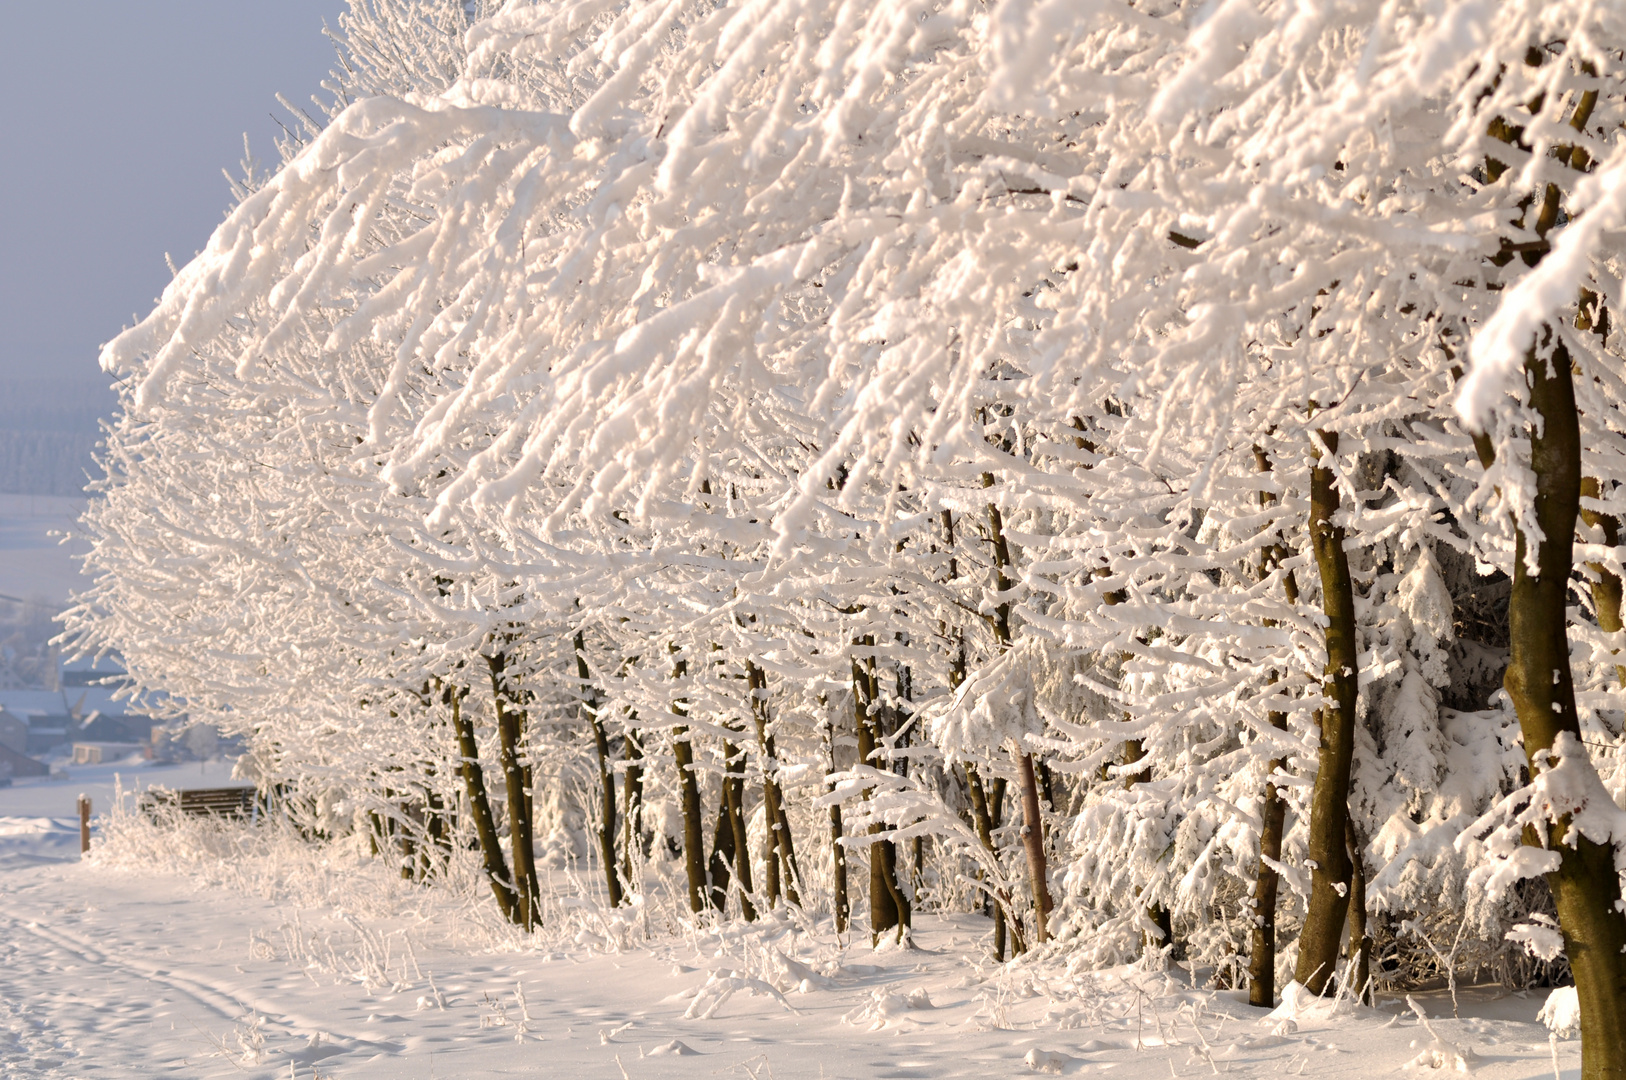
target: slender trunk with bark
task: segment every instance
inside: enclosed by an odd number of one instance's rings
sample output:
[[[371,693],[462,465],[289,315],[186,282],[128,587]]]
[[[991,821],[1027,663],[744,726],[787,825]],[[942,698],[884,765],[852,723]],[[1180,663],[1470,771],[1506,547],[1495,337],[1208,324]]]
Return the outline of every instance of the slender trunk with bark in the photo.
[[[1346,840],[1352,867],[1351,879],[1347,963],[1355,1000],[1368,1004],[1373,1004],[1370,963],[1372,948],[1366,904],[1366,886],[1367,876],[1364,858],[1364,838],[1354,822],[1349,820]]]
[[[507,655],[499,651],[487,656],[499,737],[499,761],[504,773],[510,828],[510,847],[518,905],[519,925],[531,930],[538,924],[539,888],[535,868],[530,794],[526,782],[527,769],[523,761],[524,713],[515,707],[505,675]]]
[[[636,714],[630,714],[623,738],[623,814],[624,832],[622,848],[622,876],[628,888],[632,888],[635,880],[633,860],[635,851],[640,859],[647,859],[648,847],[642,828],[643,762],[644,755],[641,736],[629,726],[637,719]]]
[[[623,903],[622,884],[618,872],[615,844],[617,830],[615,781],[610,759],[611,753],[586,658],[583,632],[578,630],[573,637],[582,699],[581,709],[593,735],[600,785],[601,805],[600,856],[606,881],[608,902],[614,908]]]
[[[1535,574],[1528,564],[1530,542],[1523,527],[1517,528],[1509,614],[1511,654],[1503,682],[1518,717],[1532,774],[1539,772],[1560,736],[1570,736],[1571,752],[1583,753],[1570,662],[1566,609],[1581,486],[1580,437],[1570,358],[1561,342],[1544,359],[1533,350],[1526,358],[1525,372],[1536,422],[1532,425],[1530,466],[1536,481],[1533,514],[1542,537],[1535,551]],[[1559,854],[1559,868],[1546,875],[1554,899],[1580,1006],[1583,1080],[1626,1078],[1626,918],[1619,909],[1622,900],[1613,844],[1599,844],[1584,836],[1570,836],[1571,822],[1567,816],[1549,824],[1545,835],[1531,838]]]
[[[1268,761],[1261,810],[1260,852],[1252,900],[1253,926],[1249,964],[1249,1000],[1252,1005],[1269,1008],[1275,1005],[1276,929],[1279,877],[1276,866],[1280,864],[1286,805],[1273,778],[1286,764],[1285,758],[1273,757]],[[1262,581],[1275,571],[1286,558],[1286,546],[1278,542],[1265,547],[1260,556],[1259,574]],[[1295,575],[1289,570],[1282,580],[1288,604],[1296,604],[1299,596]],[[1270,711],[1267,715],[1269,725],[1284,732],[1288,726],[1286,712]],[[1273,466],[1263,450],[1255,446],[1256,461],[1260,472],[1269,472]],[[1276,502],[1276,497],[1268,492],[1260,492],[1261,507]],[[1278,676],[1273,671],[1269,683],[1276,684]],[[1275,620],[1265,620],[1266,627],[1275,627]]]
[[[1023,817],[1021,835],[1029,866],[1031,884],[1035,901],[1035,941],[1041,944],[1049,940],[1048,919],[1052,910],[1052,903],[1048,887],[1047,862],[1044,846],[1044,831],[1031,754],[1020,753],[1015,755],[1018,771]]]
[[[711,854],[708,863],[708,897],[712,908],[720,914],[724,913],[731,880],[731,866],[735,857],[735,836],[728,810],[728,785],[726,777],[719,786],[717,813],[713,833]]]
[[[891,840],[881,839],[870,843],[870,909],[873,945],[885,934],[892,933],[901,941],[911,920],[910,904],[897,883],[896,846]],[[856,656],[852,662],[852,680],[859,763],[874,767],[872,759],[880,745],[877,735],[880,722],[877,682],[873,656],[862,662]],[[882,832],[883,826],[873,822],[868,829],[872,835]],[[860,644],[873,647],[873,638],[866,636]],[[866,789],[865,800],[870,799],[870,791]]]
[[[768,697],[766,672],[753,663],[748,663],[747,670],[752,696],[752,712],[763,762],[763,791],[766,822],[769,830],[770,901],[777,900],[781,879],[786,898],[791,905],[801,906],[798,888],[799,871],[796,864],[793,837],[784,807],[783,794],[777,779],[778,771],[775,742],[769,727]]]
[[[997,864],[998,852],[993,836],[993,822],[990,812],[987,792],[976,767],[971,761],[961,761],[961,767],[971,809],[973,827],[983,847]],[[984,892],[984,907],[995,921],[994,940],[995,959],[1002,962],[1005,958],[1006,937],[1005,908],[1003,902]],[[967,657],[963,632],[957,631],[953,636],[957,648],[950,659],[948,682],[951,693],[957,692],[967,677]],[[958,563],[954,553],[956,541],[953,516],[950,510],[944,509],[940,515],[945,547],[949,553],[948,581],[956,581],[959,576]],[[977,876],[991,887],[985,872],[979,867]],[[949,636],[946,624],[942,629]]]
[[[1616,634],[1623,629],[1622,609],[1623,587],[1622,578],[1600,562],[1588,562],[1588,567],[1594,576],[1591,586],[1598,628],[1605,633]],[[1612,515],[1588,509],[1583,506],[1579,514],[1585,524],[1601,533],[1603,544],[1608,547],[1618,547],[1620,543],[1620,520]],[[1600,483],[1596,477],[1583,477],[1580,493],[1583,498],[1596,499],[1600,497]],[[1626,688],[1626,663],[1617,663],[1615,668],[1619,685]]]
[[[1296,979],[1314,993],[1324,993],[1336,971],[1348,908],[1351,865],[1347,850],[1348,798],[1356,722],[1358,654],[1352,579],[1344,546],[1345,530],[1333,521],[1341,505],[1333,469],[1317,450],[1317,462],[1311,473],[1310,536],[1321,580],[1327,659],[1323,682],[1324,707],[1321,713],[1318,768],[1312,793],[1308,853],[1311,870],[1311,892],[1300,940]],[[1328,455],[1337,453],[1338,434],[1324,431],[1319,434]]]
[[[846,850],[843,841],[843,826],[839,803],[832,801],[829,808],[832,856],[832,901],[835,929],[838,934],[845,933],[849,927],[850,911]],[[832,774],[836,771],[834,725],[832,720],[826,726],[827,773]],[[834,791],[833,785],[826,784],[826,795]]]
[[[741,915],[748,921],[755,921],[756,913],[750,894],[754,889],[749,858],[749,846],[743,810],[745,756],[736,744],[725,742],[725,774],[721,782],[721,801],[718,833],[714,845],[714,853],[720,853],[724,862],[724,872],[719,876],[713,863],[714,880],[713,884],[714,906],[722,911],[722,902],[716,899],[719,888],[726,898],[730,873],[739,888]]]
[[[472,819],[483,858],[483,870],[505,918],[517,924],[522,922],[518,895],[514,889],[488,796],[472,721],[462,712],[461,701],[467,691],[450,686],[446,692],[451,711],[451,721],[459,744],[460,770],[466,789]]]
[[[690,730],[686,724],[677,724],[672,729],[673,750],[680,788],[680,808],[683,822],[685,867],[691,911],[697,915],[703,911],[706,903],[707,874],[702,815]],[[687,700],[681,697],[673,700],[672,713],[681,718],[687,716]],[[680,657],[674,663],[673,680],[682,679],[686,674],[686,661]]]
[[[1020,799],[1024,815],[1021,837],[1027,859],[1035,919],[1035,940],[1041,944],[1048,939],[1048,919],[1053,906],[1049,890],[1044,828],[1032,755],[1024,746],[1015,747]],[[1016,583],[1007,575],[1012,565],[1000,510],[994,503],[988,503],[987,513],[997,589],[1002,597],[1007,596]],[[997,647],[1002,651],[1009,649],[1012,643],[1009,600],[1002,600],[995,609],[994,626]],[[984,488],[993,486],[994,477],[984,472],[982,479]]]

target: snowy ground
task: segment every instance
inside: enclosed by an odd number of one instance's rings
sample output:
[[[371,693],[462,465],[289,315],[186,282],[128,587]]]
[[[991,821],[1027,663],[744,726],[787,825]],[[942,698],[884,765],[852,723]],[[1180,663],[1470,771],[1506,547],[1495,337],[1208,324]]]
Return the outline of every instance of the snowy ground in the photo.
[[[225,786],[240,782],[231,780],[232,762],[222,761],[161,765],[138,760],[115,764],[67,767],[66,779],[28,778],[15,780],[11,786],[0,788],[0,871],[39,863],[78,860],[80,843],[77,801],[82,794],[90,797],[95,814],[109,807],[119,784],[132,793],[154,785],[176,788]],[[8,890],[0,883],[0,897]]]
[[[587,917],[574,943],[532,948],[449,940],[447,912],[403,905],[387,919],[287,903],[182,877],[116,869],[94,855],[90,861],[19,866],[0,873],[0,1075],[7,1077],[218,1077],[441,1078],[534,1075],[642,1080],[737,1075],[759,1078],[979,1077],[1047,1072],[1131,1080],[1199,1075],[1363,1077],[1394,1074],[1420,1056],[1488,1078],[1543,1078],[1555,1074],[1546,1031],[1533,1020],[1541,1000],[1462,992],[1460,1020],[1443,992],[1423,997],[1433,1034],[1399,1001],[1376,1011],[1315,1003],[1290,1020],[1291,1005],[1268,1017],[1225,993],[1187,989],[1181,973],[1066,974],[1064,964],[978,968],[960,955],[987,927],[979,918],[920,919],[918,949],[882,951],[778,925],[716,934],[655,935],[656,946],[609,953]],[[1557,1043],[1563,1076],[1578,1075],[1579,1043]],[[417,887],[379,880],[374,885],[404,895]]]

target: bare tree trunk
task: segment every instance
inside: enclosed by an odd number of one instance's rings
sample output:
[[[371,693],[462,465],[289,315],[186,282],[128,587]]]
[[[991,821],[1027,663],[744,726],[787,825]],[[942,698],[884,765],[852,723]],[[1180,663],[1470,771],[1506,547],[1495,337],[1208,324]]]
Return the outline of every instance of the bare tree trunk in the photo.
[[[843,843],[843,829],[839,803],[832,801],[829,809],[832,855],[833,915],[837,934],[844,933],[848,930],[850,912],[846,849]],[[827,758],[827,773],[832,774],[836,771],[835,750],[835,731],[833,719],[828,719],[825,730]],[[833,792],[833,785],[826,784],[826,794]]]
[[[1523,527],[1516,529],[1513,585],[1509,608],[1511,657],[1503,682],[1518,717],[1532,774],[1541,770],[1545,757],[1562,735],[1572,737],[1572,752],[1582,752],[1567,636],[1566,607],[1581,486],[1580,437],[1569,354],[1560,341],[1545,360],[1531,350],[1524,369],[1537,422],[1531,427],[1531,467],[1536,483],[1533,512],[1542,537],[1535,551],[1535,574],[1529,566],[1529,540]],[[1548,825],[1545,836],[1530,837],[1559,855],[1558,869],[1546,875],[1556,906],[1580,1006],[1583,1080],[1626,1077],[1626,918],[1619,909],[1622,897],[1612,844],[1600,844],[1582,835],[1571,837],[1568,816]]]
[[[618,873],[615,844],[617,830],[615,781],[610,761],[610,749],[586,658],[583,632],[578,629],[574,637],[574,644],[580,683],[581,709],[593,735],[600,785],[601,800],[600,857],[606,881],[608,903],[614,908],[623,903],[622,885]]]
[[[515,707],[505,675],[507,655],[497,650],[486,657],[490,678],[499,736],[499,761],[504,773],[510,825],[510,844],[516,892],[518,896],[519,925],[531,930],[538,924],[539,886],[535,870],[530,794],[525,779],[526,769],[522,761],[524,713]]]
[[[747,663],[748,684],[751,689],[752,713],[763,763],[763,791],[766,824],[769,830],[769,902],[777,901],[782,874],[783,888],[788,902],[799,907],[801,903],[797,885],[799,874],[795,860],[793,837],[784,807],[783,794],[777,780],[778,765],[774,740],[769,728],[767,673],[753,663]]]
[[[998,852],[992,833],[994,826],[987,790],[975,765],[967,760],[961,765],[971,805],[974,828],[984,848],[997,860]],[[1006,944],[1006,929],[1005,906],[996,896],[987,899],[994,921],[994,949],[995,959],[1001,961],[1005,960]],[[985,876],[979,868],[979,878]]]
[[[719,786],[717,813],[713,833],[711,854],[708,863],[708,897],[712,908],[720,914],[725,912],[731,877],[731,866],[735,857],[735,836],[728,810],[728,785],[726,776]]]
[[[710,863],[710,893],[712,905],[719,913],[725,910],[731,879],[739,886],[741,915],[748,921],[755,921],[756,913],[749,895],[753,888],[750,871],[749,850],[742,807],[744,755],[734,743],[725,743],[725,773],[720,782],[718,814]]]
[[[1253,927],[1249,965],[1249,1000],[1252,1005],[1268,1008],[1275,1006],[1276,927],[1279,877],[1274,865],[1280,863],[1285,813],[1285,804],[1274,783],[1267,780],[1261,814],[1260,855],[1252,900]],[[1284,764],[1280,758],[1269,761],[1269,775],[1273,775]],[[1271,713],[1270,720],[1274,726],[1279,719],[1285,729],[1285,714]]]
[[[517,924],[522,923],[520,905],[501,846],[497,828],[487,793],[472,721],[461,711],[461,701],[468,691],[448,685],[444,695],[451,708],[451,722],[459,743],[460,767],[470,806],[470,812],[482,854],[484,872],[505,918]]]
[[[1032,755],[1025,747],[1017,746],[1015,752],[1018,773],[1019,795],[1024,814],[1022,837],[1028,864],[1030,885],[1033,896],[1036,941],[1042,943],[1048,939],[1048,918],[1052,908],[1045,851],[1045,834]],[[989,503],[987,507],[990,540],[993,550],[996,588],[1003,597],[1017,584],[1007,574],[1012,566],[1008,544],[1003,532],[1002,514],[996,505]],[[1009,649],[1012,643],[1009,601],[1002,601],[995,609],[993,622],[997,646],[1002,651]],[[985,472],[982,477],[984,488],[993,486],[994,477]]]
[[[1587,564],[1594,576],[1591,588],[1598,626],[1601,631],[1612,634],[1618,633],[1623,627],[1622,611],[1623,593],[1622,579],[1602,563],[1592,562]],[[1615,516],[1584,508],[1580,510],[1581,519],[1590,527],[1602,531],[1604,546],[1618,547],[1620,543],[1620,522]],[[1580,493],[1583,498],[1596,499],[1600,497],[1600,483],[1596,477],[1583,477]],[[1626,663],[1618,663],[1615,668],[1619,685],[1626,688]]]
[[[974,764],[963,760],[961,767],[971,807],[973,827],[983,847],[997,863],[998,853],[993,836],[993,823],[986,789]],[[1006,949],[1006,921],[1004,904],[984,893],[984,902],[994,920],[994,952],[996,960],[1004,961]],[[957,692],[967,677],[967,659],[963,631],[954,634],[956,649],[950,660],[948,678],[950,693]],[[954,554],[956,541],[953,517],[950,510],[943,509],[940,516],[945,547],[949,554],[948,581],[955,581],[959,576],[957,558]],[[986,881],[986,874],[979,868],[978,877]],[[942,631],[948,637],[948,628],[945,624]]]
[[[648,849],[641,823],[643,784],[643,749],[641,737],[629,724],[637,719],[635,714],[629,716],[623,737],[623,754],[625,765],[623,777],[624,831],[622,850],[622,876],[628,888],[632,888],[635,879],[633,861],[635,851],[641,859],[648,858]]]
[[[1049,939],[1048,920],[1053,906],[1048,887],[1047,862],[1043,839],[1044,831],[1032,757],[1024,752],[1015,755],[1018,771],[1024,821],[1021,834],[1028,861],[1032,888],[1035,900],[1035,941],[1041,944]]]
[[[745,753],[732,743],[725,745],[728,774],[725,778],[725,807],[733,835],[735,856],[734,875],[739,887],[741,914],[748,921],[756,920],[756,911],[750,894],[754,891],[747,827],[744,814],[744,784]]]
[[[870,846],[870,910],[873,945],[879,942],[883,934],[891,932],[901,941],[910,922],[910,905],[896,882],[896,847],[890,840],[874,840]],[[873,656],[864,661],[854,658],[852,662],[852,680],[859,763],[874,767],[873,757],[878,749],[879,703]],[[882,832],[880,824],[871,824],[868,832],[872,835]],[[867,636],[859,643],[867,647],[873,647],[873,637]],[[865,800],[871,796],[866,789]]]
[[[1347,849],[1348,797],[1356,721],[1358,654],[1352,580],[1344,547],[1345,529],[1332,523],[1341,503],[1333,471],[1317,450],[1318,464],[1311,471],[1310,535],[1320,573],[1323,609],[1328,621],[1325,636],[1327,657],[1323,688],[1326,705],[1321,713],[1319,762],[1313,790],[1308,855],[1312,871],[1311,894],[1300,939],[1296,979],[1314,993],[1324,993],[1336,970],[1348,908],[1351,867]],[[1337,453],[1338,434],[1324,431],[1319,434],[1328,454]]]
[[[1370,960],[1372,949],[1372,941],[1368,931],[1368,916],[1366,906],[1366,869],[1364,861],[1364,837],[1351,819],[1347,827],[1347,843],[1352,870],[1351,879],[1347,961],[1355,1000],[1369,1004],[1373,1003]]]
[[[694,915],[703,911],[706,903],[707,876],[701,807],[690,731],[685,723],[672,728],[673,750],[680,787],[680,806],[684,830],[684,851],[689,903]],[[683,719],[687,714],[687,700],[681,697],[674,699],[672,707],[673,714]],[[686,676],[686,661],[680,657],[674,662],[673,679],[678,680]]]
[[[1286,765],[1285,759],[1276,756],[1268,761],[1261,811],[1260,858],[1258,862],[1252,900],[1253,924],[1249,966],[1249,1000],[1252,1005],[1269,1008],[1275,1005],[1276,930],[1279,878],[1276,866],[1280,864],[1286,805],[1272,777]],[[1261,581],[1273,573],[1286,557],[1284,544],[1277,542],[1261,550],[1259,572]],[[1297,604],[1299,594],[1294,574],[1290,571],[1284,575],[1284,591],[1289,604]],[[1285,731],[1288,725],[1285,712],[1269,711],[1267,720],[1273,728]],[[1271,472],[1272,464],[1263,450],[1255,446],[1254,451],[1259,472]],[[1277,501],[1273,494],[1260,492],[1261,507]],[[1266,620],[1266,626],[1275,626],[1274,620]],[[1272,672],[1271,683],[1275,683],[1278,677]]]

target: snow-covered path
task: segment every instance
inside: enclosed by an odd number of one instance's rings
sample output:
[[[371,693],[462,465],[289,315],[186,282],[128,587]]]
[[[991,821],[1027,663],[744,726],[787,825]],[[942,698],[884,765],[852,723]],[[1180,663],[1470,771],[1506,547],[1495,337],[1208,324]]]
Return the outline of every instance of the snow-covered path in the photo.
[[[948,946],[980,930],[976,922],[923,921],[918,951],[872,951],[783,934],[673,940],[669,947],[618,954],[459,951],[434,944],[425,923],[368,924],[333,912],[302,911],[164,876],[133,877],[88,862],[11,869],[0,878],[0,1076],[11,1077],[469,1077],[529,1075],[644,1080],[742,1073],[762,1077],[977,1077],[1051,1072],[1109,1074],[1118,1080],[1191,1075],[1366,1077],[1396,1073],[1433,1041],[1404,1007],[1268,1020],[1225,994],[1183,989],[1158,975],[1124,973],[1105,980],[967,966]],[[1532,1021],[1540,998],[1486,1000],[1468,996],[1469,1019],[1432,1021],[1441,1039],[1467,1050],[1476,1076],[1536,1080],[1554,1075],[1545,1031]],[[1565,1075],[1576,1074],[1579,1044],[1558,1044]],[[1430,1014],[1450,1014],[1447,997],[1428,997]]]

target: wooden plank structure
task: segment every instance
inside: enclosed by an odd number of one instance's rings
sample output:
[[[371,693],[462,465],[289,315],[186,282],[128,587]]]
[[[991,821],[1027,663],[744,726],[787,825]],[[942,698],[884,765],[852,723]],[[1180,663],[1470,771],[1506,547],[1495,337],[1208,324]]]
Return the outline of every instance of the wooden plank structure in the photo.
[[[215,816],[233,818],[258,817],[261,809],[261,801],[255,788],[247,786],[174,790],[157,789],[144,792],[140,798],[140,807],[152,817],[162,808],[174,807],[184,814],[196,816]]]

